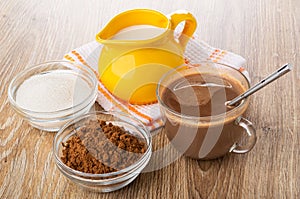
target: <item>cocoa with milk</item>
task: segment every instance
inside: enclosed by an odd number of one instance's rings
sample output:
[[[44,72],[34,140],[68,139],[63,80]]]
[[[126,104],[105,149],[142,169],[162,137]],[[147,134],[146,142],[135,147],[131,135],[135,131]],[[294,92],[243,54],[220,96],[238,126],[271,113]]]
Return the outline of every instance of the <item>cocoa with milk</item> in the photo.
[[[165,129],[167,136],[174,147],[185,155],[197,159],[213,159],[224,155],[229,152],[242,137],[244,129],[236,124],[236,120],[244,113],[248,105],[239,107],[227,107],[225,103],[243,93],[246,89],[240,82],[232,77],[225,75],[221,75],[223,76],[207,73],[201,74],[190,74],[172,81],[169,85],[163,88],[161,92],[161,99],[167,109],[163,111],[165,118]]]

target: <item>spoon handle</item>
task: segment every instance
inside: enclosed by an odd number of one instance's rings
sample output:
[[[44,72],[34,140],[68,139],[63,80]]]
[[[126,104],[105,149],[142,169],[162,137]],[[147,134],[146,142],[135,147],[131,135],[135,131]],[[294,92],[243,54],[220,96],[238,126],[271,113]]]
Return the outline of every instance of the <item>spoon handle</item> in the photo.
[[[292,70],[292,66],[288,63],[287,63],[268,76],[252,87],[244,93],[235,98],[228,103],[226,104],[230,106],[231,106],[239,102],[245,98],[253,94],[254,93],[267,85],[285,74]]]

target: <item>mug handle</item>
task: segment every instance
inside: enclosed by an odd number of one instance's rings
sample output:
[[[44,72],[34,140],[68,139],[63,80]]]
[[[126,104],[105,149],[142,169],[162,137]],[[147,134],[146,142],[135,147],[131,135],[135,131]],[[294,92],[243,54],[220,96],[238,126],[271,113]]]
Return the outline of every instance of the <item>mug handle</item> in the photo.
[[[235,124],[243,128],[249,139],[248,141],[247,139],[247,145],[245,146],[241,146],[236,143],[231,147],[230,152],[236,153],[239,154],[246,153],[250,151],[254,146],[256,142],[257,138],[256,135],[256,131],[251,122],[248,120],[242,117],[240,117],[236,119]]]
[[[170,14],[171,28],[172,31],[173,29],[173,32],[180,22],[185,21],[185,25],[181,34],[178,39],[179,41],[179,42],[183,48],[184,49],[190,37],[192,37],[192,36],[195,31],[197,26],[197,22],[194,16],[190,13],[186,11],[175,11],[175,12]]]

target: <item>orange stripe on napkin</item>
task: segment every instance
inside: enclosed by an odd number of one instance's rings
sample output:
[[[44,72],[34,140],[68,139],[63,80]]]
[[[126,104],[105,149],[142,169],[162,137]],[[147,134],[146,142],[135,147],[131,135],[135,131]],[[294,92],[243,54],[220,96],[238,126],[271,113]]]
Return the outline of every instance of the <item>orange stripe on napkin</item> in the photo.
[[[129,110],[142,117],[150,122],[152,122],[152,118],[140,112],[132,106],[129,104],[129,108],[128,106]]]
[[[76,62],[75,61],[72,57],[67,54],[63,57],[66,59],[72,62]]]
[[[110,101],[121,110],[121,111],[126,112],[126,109],[122,107],[119,103],[116,103],[113,99],[105,90],[100,87],[102,86],[98,86],[98,90],[102,93],[105,98]]]
[[[87,66],[91,69],[92,69],[82,57],[78,52],[75,51],[77,50],[73,50],[72,53],[73,54],[77,57],[80,62],[86,66]]]

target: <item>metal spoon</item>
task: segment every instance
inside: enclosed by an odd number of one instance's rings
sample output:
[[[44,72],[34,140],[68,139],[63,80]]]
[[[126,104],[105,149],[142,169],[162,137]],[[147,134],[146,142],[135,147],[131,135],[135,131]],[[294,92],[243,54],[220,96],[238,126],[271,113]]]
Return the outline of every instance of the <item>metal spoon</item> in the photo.
[[[267,85],[292,70],[292,66],[288,63],[287,63],[271,74],[265,78],[242,94],[230,101],[227,101],[226,104],[228,106],[232,106],[246,98],[254,93]]]

